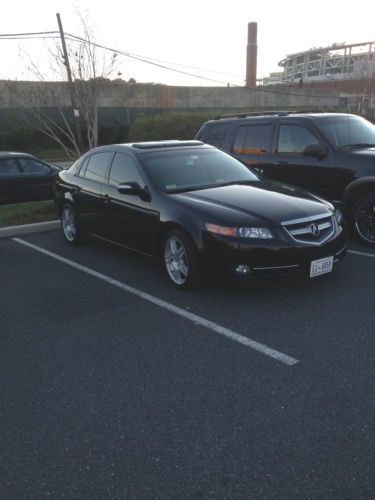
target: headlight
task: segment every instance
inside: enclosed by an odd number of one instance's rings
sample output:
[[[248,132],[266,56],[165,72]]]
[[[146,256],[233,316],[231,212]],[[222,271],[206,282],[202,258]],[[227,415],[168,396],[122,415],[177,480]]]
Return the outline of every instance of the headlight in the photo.
[[[260,227],[225,227],[207,223],[206,228],[210,233],[217,234],[227,236],[244,238],[261,239],[272,239],[273,237],[272,233],[268,228]]]
[[[338,208],[336,208],[335,211],[335,216],[338,224],[341,225],[343,221],[343,215],[340,209]]]

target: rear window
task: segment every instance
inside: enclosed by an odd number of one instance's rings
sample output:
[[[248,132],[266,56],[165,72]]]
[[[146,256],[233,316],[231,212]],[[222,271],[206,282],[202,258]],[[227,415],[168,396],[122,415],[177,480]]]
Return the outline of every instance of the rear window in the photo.
[[[230,123],[209,123],[203,127],[197,134],[196,139],[211,145],[216,146],[221,146],[226,135],[230,127]]]

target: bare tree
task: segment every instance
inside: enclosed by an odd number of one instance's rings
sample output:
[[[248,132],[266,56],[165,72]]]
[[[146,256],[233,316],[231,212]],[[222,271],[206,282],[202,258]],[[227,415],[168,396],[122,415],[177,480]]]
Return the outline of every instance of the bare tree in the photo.
[[[68,50],[68,54],[72,76],[74,82],[73,87],[74,96],[85,125],[87,145],[90,148],[97,146],[98,138],[98,120],[97,109],[103,97],[105,86],[108,82],[109,78],[115,73],[117,66],[117,53],[112,52],[110,56],[100,51],[95,41],[93,30],[85,19],[79,14],[83,32],[83,37],[75,42],[70,44]],[[61,47],[57,44],[55,61],[62,71],[66,62]]]
[[[8,82],[8,90],[14,103],[17,107],[25,120],[32,128],[46,135],[62,148],[67,156],[71,158],[79,156],[82,152],[77,136],[72,124],[73,120],[73,111],[68,103],[69,84],[51,82],[27,52],[23,51],[22,59],[26,68],[41,85],[26,85],[22,82]],[[67,49],[71,70],[73,82],[72,92],[81,118],[81,124],[85,133],[85,142],[84,147],[90,149],[98,145],[98,106],[103,98],[111,76],[116,73],[117,65],[117,55],[114,51],[110,55],[95,44],[93,31],[86,20],[79,14],[82,30],[82,37],[75,37],[68,35]],[[57,43],[48,49],[50,68],[57,81],[66,80],[66,64],[61,45]],[[52,109],[58,111],[53,114]]]

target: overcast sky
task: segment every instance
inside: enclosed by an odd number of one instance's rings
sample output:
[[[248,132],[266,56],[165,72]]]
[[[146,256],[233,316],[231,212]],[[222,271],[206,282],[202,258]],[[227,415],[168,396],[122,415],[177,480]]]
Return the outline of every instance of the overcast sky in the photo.
[[[108,0],[100,2],[84,0],[17,0],[3,5],[0,21],[0,34],[57,30],[56,12],[60,13],[65,31],[77,35],[83,35],[76,11],[88,18],[90,26],[94,29],[96,42],[130,53],[163,61],[165,65],[226,83],[243,84],[245,79],[247,32],[247,23],[253,21],[258,22],[258,78],[279,70],[278,62],[287,55],[314,47],[331,45],[336,42],[362,42],[375,40],[375,2],[368,0],[347,3],[343,1],[333,0],[296,1],[282,0],[255,1],[251,0],[191,0],[185,3],[174,0],[140,0],[126,1]],[[30,79],[19,53],[28,53],[46,75],[49,63],[46,42],[34,41],[0,40],[0,79]],[[213,85],[210,81],[187,76],[120,56],[118,69],[126,80],[132,77],[141,82],[154,82],[175,85]],[[184,66],[173,66],[169,63],[177,63]]]

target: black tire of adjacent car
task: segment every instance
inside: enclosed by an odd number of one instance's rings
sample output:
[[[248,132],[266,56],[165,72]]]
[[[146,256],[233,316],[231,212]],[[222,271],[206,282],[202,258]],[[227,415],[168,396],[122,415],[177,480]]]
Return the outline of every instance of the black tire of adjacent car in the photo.
[[[352,230],[359,240],[368,245],[375,247],[375,192],[369,192],[358,198],[354,204],[352,210],[352,217],[351,222]]]
[[[198,253],[197,249],[193,241],[189,235],[183,231],[178,229],[174,229],[167,234],[164,241],[163,250],[163,258],[165,270],[170,281],[177,289],[184,290],[193,290],[198,288],[201,283],[201,277]]]
[[[72,204],[66,202],[61,209],[61,225],[64,237],[69,244],[74,245],[78,245],[82,240],[82,230],[81,232],[78,216]]]

